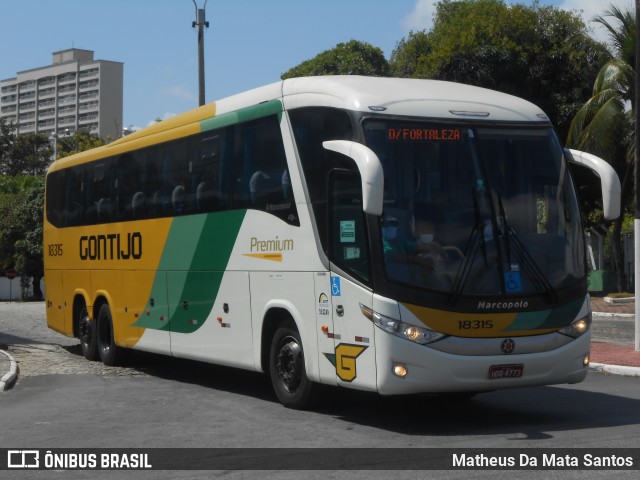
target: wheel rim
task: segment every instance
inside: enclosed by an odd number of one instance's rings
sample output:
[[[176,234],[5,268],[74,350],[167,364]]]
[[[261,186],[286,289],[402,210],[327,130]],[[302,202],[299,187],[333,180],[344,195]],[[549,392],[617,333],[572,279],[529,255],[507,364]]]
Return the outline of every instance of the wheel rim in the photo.
[[[295,393],[299,387],[302,381],[303,369],[303,362],[302,349],[298,342],[294,337],[288,336],[282,341],[276,357],[276,366],[279,378],[284,388],[290,393]]]

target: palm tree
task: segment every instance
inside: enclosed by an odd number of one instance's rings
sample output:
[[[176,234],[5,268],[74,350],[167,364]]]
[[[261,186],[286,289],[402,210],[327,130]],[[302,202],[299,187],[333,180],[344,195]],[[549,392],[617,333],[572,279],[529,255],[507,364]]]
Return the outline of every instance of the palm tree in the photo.
[[[602,67],[595,81],[592,96],[579,110],[572,121],[567,140],[567,145],[593,153],[609,161],[622,178],[622,205],[627,204],[631,191],[635,144],[635,117],[633,109],[635,101],[635,17],[632,11],[623,11],[612,4],[603,15],[594,17],[594,21],[602,25],[607,29],[613,53],[613,57]],[[622,225],[624,213],[614,222],[611,242],[618,282],[618,291],[623,291],[626,285],[621,240]],[[614,22],[608,21],[609,16]]]

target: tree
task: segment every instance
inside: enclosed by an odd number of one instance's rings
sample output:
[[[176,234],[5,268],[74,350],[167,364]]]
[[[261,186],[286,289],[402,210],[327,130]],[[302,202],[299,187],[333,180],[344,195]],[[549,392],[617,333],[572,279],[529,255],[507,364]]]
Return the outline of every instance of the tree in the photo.
[[[46,170],[51,162],[53,152],[47,136],[40,134],[23,134],[15,137],[10,153],[11,161],[6,164],[3,173],[10,176],[23,174],[34,175],[43,174]]]
[[[572,121],[567,140],[568,145],[590,152],[607,160],[615,168],[622,180],[622,206],[630,204],[635,145],[634,121],[635,91],[635,18],[632,12],[620,10],[617,6],[612,6],[601,16],[596,16],[595,21],[603,25],[608,31],[614,55],[600,70],[593,85],[592,95],[579,110]],[[626,286],[621,238],[624,213],[614,221],[611,243],[619,291],[623,291]],[[612,22],[608,21],[606,17],[612,17]]]
[[[79,130],[71,136],[57,139],[57,159],[63,158],[80,152],[104,145],[106,143],[97,135],[91,134],[88,130]]]
[[[4,165],[10,151],[12,145],[15,138],[15,132],[16,128],[14,123],[12,122],[7,123],[5,117],[0,117],[0,165]]]
[[[341,43],[332,49],[322,52],[312,59],[305,61],[281,75],[282,79],[305,76],[338,75],[357,75],[380,76],[389,76],[389,66],[382,50],[367,43],[354,40],[345,43]]]
[[[42,299],[39,281],[44,276],[43,253],[43,210],[45,187],[44,177],[38,177],[36,184],[25,191],[20,202],[16,206],[15,216],[20,219],[22,228],[21,237],[15,244],[15,267],[21,278],[23,292],[28,289],[29,278],[33,278],[33,298]]]
[[[43,275],[42,242],[42,214],[44,199],[44,176],[18,176],[14,177],[0,176],[0,215],[3,220],[0,232],[0,268],[2,272],[14,267],[22,278],[23,287],[27,286],[30,277],[34,277],[34,296],[41,297],[39,282]]]
[[[14,123],[7,123],[4,118],[0,118],[0,174],[12,176],[24,174],[33,175],[43,174],[51,161],[52,151],[47,136],[40,134],[30,134],[16,135],[15,131],[16,129]]]
[[[561,10],[549,6],[541,7],[535,2],[531,5],[507,4],[502,0],[441,0],[437,5],[433,28],[430,32],[411,33],[408,39],[400,41],[392,54],[390,62],[391,73],[396,76],[449,80],[498,90],[527,99],[543,109],[564,138],[575,113],[589,96],[597,72],[608,56],[605,46],[591,39],[584,23],[577,13]]]

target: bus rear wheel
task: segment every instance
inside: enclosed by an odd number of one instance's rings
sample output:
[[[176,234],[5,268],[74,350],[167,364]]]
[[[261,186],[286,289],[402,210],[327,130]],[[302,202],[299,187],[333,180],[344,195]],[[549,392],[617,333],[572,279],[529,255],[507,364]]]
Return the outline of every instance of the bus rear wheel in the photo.
[[[105,303],[100,308],[97,323],[97,347],[100,358],[105,365],[110,366],[114,366],[122,363],[126,352],[123,348],[116,345],[114,339],[112,316],[110,310],[109,305]]]
[[[304,355],[299,332],[289,323],[285,323],[277,329],[271,343],[270,358],[270,376],[275,393],[281,403],[286,407],[296,409],[303,409],[310,406],[313,388],[313,384],[306,375]]]
[[[80,341],[81,350],[85,358],[89,360],[96,360],[99,358],[96,334],[96,322],[90,319],[86,306],[83,306],[79,313],[78,320],[78,337]]]

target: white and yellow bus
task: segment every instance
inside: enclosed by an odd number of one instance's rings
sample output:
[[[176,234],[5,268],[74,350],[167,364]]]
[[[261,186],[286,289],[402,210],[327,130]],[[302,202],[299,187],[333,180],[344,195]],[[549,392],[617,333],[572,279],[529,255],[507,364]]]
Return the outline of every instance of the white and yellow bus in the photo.
[[[562,149],[548,118],[536,106],[517,98],[481,88],[437,81],[336,76],[290,79],[221,100],[154,125],[105,146],[56,161],[47,175],[44,237],[47,320],[50,329],[79,338],[85,356],[111,365],[121,362],[130,348],[269,373],[279,401],[297,409],[307,405],[316,384],[336,385],[389,395],[428,392],[461,394],[516,387],[580,382],[587,374],[590,346],[590,314],[583,233],[568,161],[585,165],[598,173],[603,184],[605,215],[615,217],[619,208],[619,181],[607,163],[590,155]]]

